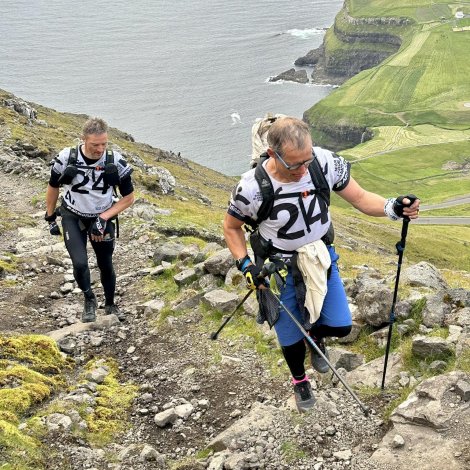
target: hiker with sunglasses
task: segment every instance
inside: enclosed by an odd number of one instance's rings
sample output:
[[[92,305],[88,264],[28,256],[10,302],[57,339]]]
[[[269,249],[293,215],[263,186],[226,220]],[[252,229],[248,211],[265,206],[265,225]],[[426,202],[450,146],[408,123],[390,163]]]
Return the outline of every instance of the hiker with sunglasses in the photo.
[[[115,244],[115,220],[120,213],[133,204],[134,198],[134,190],[131,178],[132,170],[119,152],[107,149],[108,141],[108,126],[101,118],[91,118],[84,125],[81,145],[63,149],[52,162],[51,174],[46,192],[46,210],[45,219],[49,224],[50,235],[61,235],[61,231],[56,221],[57,215],[56,206],[62,186],[63,193],[60,209],[65,246],[72,260],[75,281],[84,294],[83,322],[92,322],[96,320],[97,299],[92,289],[87,254],[87,241],[89,240],[95,253],[105,300],[105,314],[114,314],[121,320],[125,320],[125,315],[114,302],[116,283],[116,276],[112,260]],[[116,186],[122,197],[117,201],[116,192]]]
[[[386,199],[361,187],[350,175],[350,164],[343,158],[325,149],[313,146],[310,131],[307,124],[295,118],[285,117],[276,120],[269,130],[267,155],[260,163],[264,176],[260,178],[255,168],[244,173],[233,191],[224,222],[224,234],[227,245],[236,261],[236,265],[246,278],[248,287],[257,290],[260,312],[257,321],[261,323],[265,321],[274,326],[284,357],[292,375],[295,400],[300,412],[312,407],[315,401],[309,380],[305,372],[304,362],[308,344],[313,368],[320,373],[328,372],[328,364],[304,339],[303,334],[279,304],[270,302],[266,287],[279,289],[281,302],[290,310],[304,327],[323,353],[328,357],[324,342],[325,337],[344,337],[351,331],[352,319],[345,292],[337,266],[338,257],[333,244],[333,233],[329,208],[329,189],[333,191],[361,212],[374,217],[388,216],[392,221],[406,217],[417,219],[420,201],[412,195]],[[260,275],[264,262],[268,259],[279,264],[279,275],[271,279],[271,285]],[[256,228],[249,237],[255,258],[249,257],[243,228],[245,224]],[[264,208],[263,193],[271,195],[269,214],[263,214],[262,220],[258,220],[260,208]],[[320,188],[322,180],[327,186],[327,194]],[[271,193],[264,189],[270,186]]]

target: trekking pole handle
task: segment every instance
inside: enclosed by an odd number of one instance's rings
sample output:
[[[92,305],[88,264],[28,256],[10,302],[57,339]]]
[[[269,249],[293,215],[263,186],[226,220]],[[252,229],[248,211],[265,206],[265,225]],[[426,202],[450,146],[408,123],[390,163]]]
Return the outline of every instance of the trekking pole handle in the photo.
[[[410,207],[418,198],[418,197],[412,194],[410,194],[405,196],[410,202],[407,204],[406,204],[402,202],[402,205],[405,207]],[[411,219],[407,216],[403,216],[403,220],[409,222],[410,220]]]
[[[263,278],[276,272],[277,268],[274,262],[269,262],[265,264],[264,264],[258,277],[261,278]]]

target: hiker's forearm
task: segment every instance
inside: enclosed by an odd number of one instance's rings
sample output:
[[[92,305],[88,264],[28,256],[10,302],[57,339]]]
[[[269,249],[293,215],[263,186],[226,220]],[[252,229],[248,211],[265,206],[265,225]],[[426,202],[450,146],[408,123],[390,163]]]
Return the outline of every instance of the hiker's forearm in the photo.
[[[349,183],[344,190],[338,192],[337,194],[363,213],[371,216],[380,217],[384,217],[385,215],[384,210],[385,198],[377,194],[364,190],[352,177]]]
[[[227,214],[224,220],[224,237],[228,247],[234,259],[238,259],[242,258],[247,255],[247,247],[245,237],[245,233],[242,228],[243,223],[239,221],[235,218]]]
[[[46,192],[46,209],[47,215],[51,215],[54,213],[59,195],[59,188],[55,188],[49,185],[48,186]]]

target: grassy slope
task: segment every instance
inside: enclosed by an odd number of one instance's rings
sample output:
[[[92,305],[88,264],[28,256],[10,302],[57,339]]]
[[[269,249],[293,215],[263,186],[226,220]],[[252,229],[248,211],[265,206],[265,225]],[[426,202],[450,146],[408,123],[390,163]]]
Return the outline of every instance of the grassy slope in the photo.
[[[457,24],[453,16],[458,9],[470,14],[470,2],[419,1],[399,0],[391,3],[386,0],[349,0],[349,14],[355,17],[408,17],[414,22],[405,28],[379,26],[384,33],[398,34],[402,39],[402,45],[398,52],[378,66],[360,73],[345,83],[333,93],[305,113],[313,126],[312,136],[321,144],[321,132],[315,133],[315,125],[366,127],[374,132],[374,139],[355,147],[339,152],[354,163],[352,169],[353,175],[366,188],[384,195],[411,192],[418,194],[425,204],[432,204],[470,193],[470,173],[457,170],[444,170],[443,165],[450,161],[462,163],[470,159],[470,109],[463,105],[470,101],[470,89],[468,78],[470,71],[470,31],[454,32],[452,28]],[[415,247],[417,256],[444,265],[449,252],[460,253],[463,262],[458,265],[463,269],[469,269],[470,249],[470,227],[458,227],[414,226],[410,236],[421,240],[421,245]],[[338,17],[341,29],[349,28],[349,32],[377,32],[377,26],[346,26],[341,13]],[[337,37],[326,42],[337,49],[351,50],[351,47],[366,48],[368,43],[342,44]],[[438,215],[469,215],[468,205],[440,210]],[[344,217],[353,212],[338,197],[335,203],[344,210]],[[378,227],[370,236],[374,238],[388,239]]]

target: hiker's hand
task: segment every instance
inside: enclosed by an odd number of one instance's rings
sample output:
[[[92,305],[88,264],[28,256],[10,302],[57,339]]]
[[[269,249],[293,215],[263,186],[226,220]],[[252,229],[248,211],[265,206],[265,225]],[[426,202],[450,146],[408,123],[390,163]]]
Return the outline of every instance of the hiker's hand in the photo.
[[[246,280],[247,287],[252,290],[255,290],[259,288],[264,288],[266,284],[265,279],[261,276],[260,278],[261,270],[255,264],[251,264],[247,266],[243,272]]]
[[[50,215],[47,214],[47,210],[44,217],[44,220],[48,222],[52,222],[56,220],[57,216],[56,212],[55,211]]]
[[[414,219],[418,218],[420,201],[415,195],[411,194],[404,196],[400,196],[394,201],[393,209],[396,215],[401,218],[405,218]]]
[[[280,259],[277,259],[273,261],[276,267],[276,272],[280,277],[281,278],[283,283],[285,284],[288,274],[288,268],[284,261]]]
[[[107,221],[99,216],[97,216],[93,223],[90,227],[89,231],[90,235],[92,241],[102,241],[104,236],[105,228],[106,230]]]
[[[49,222],[49,231],[51,235],[55,236],[59,236],[61,235],[61,231],[60,228],[55,220]]]

